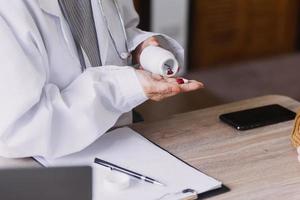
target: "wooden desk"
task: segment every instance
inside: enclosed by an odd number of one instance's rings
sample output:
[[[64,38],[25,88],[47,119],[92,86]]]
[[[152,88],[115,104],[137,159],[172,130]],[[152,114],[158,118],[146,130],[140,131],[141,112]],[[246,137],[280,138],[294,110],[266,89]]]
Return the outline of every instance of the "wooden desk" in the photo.
[[[218,120],[218,116],[223,113],[275,103],[280,104],[292,110],[297,111],[300,107],[300,103],[292,99],[281,96],[267,96],[258,98],[187,113],[174,116],[167,120],[151,123],[143,123],[134,125],[133,128],[146,137],[197,168],[203,172],[218,179],[231,189],[230,192],[211,198],[218,200],[249,199],[296,200],[300,200],[300,165],[297,159],[297,154],[294,148],[292,148],[289,138],[293,125],[292,121],[249,131],[244,132],[240,132],[222,123]]]
[[[234,103],[178,115],[172,117],[166,120],[157,122],[136,124],[131,126],[146,137],[187,162],[196,167],[203,172],[220,180],[233,191],[211,198],[217,200],[250,199],[270,199],[275,200],[277,199],[300,200],[300,165],[297,160],[297,154],[295,150],[291,145],[289,139],[293,126],[293,122],[288,122],[244,132],[237,131],[219,121],[218,116],[223,113],[270,104],[277,103],[282,105],[292,110],[297,111],[300,107],[300,103],[292,99],[281,96],[267,96],[258,98]],[[0,166],[5,167],[36,167],[40,166],[31,159],[9,160],[11,159],[0,159]]]

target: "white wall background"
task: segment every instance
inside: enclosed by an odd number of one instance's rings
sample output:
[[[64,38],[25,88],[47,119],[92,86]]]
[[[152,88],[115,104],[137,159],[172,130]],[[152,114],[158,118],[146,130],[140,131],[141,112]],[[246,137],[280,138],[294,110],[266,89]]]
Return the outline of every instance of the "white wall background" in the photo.
[[[166,34],[175,39],[187,50],[188,27],[188,17],[189,7],[188,2],[190,1],[184,0],[152,0],[151,27],[153,32],[157,32]],[[186,68],[182,71],[186,72]],[[187,54],[185,56],[187,59]]]

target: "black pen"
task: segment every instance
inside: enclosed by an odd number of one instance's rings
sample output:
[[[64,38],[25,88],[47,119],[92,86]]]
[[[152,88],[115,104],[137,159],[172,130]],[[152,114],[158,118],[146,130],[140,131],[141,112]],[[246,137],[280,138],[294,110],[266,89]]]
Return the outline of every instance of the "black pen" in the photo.
[[[95,158],[94,162],[97,164],[102,165],[102,166],[110,168],[113,171],[117,171],[121,173],[123,173],[131,177],[142,180],[143,181],[153,184],[162,185],[160,186],[164,186],[166,185],[154,179],[143,175],[132,171],[121,167],[103,160],[99,159],[100,158]]]

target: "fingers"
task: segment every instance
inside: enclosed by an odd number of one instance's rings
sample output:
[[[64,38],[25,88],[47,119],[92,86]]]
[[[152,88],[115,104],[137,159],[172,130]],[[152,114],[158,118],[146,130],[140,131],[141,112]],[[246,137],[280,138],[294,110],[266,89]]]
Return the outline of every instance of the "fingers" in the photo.
[[[157,38],[153,37],[150,37],[150,38],[144,41],[141,46],[141,51],[145,48],[149,46],[159,46],[159,40],[158,42]]]
[[[138,46],[134,52],[133,51],[133,55],[135,63],[140,63],[140,56],[142,51],[147,47],[151,45],[154,46],[160,46],[158,39],[155,37],[150,37],[139,45]]]
[[[177,84],[177,82],[175,78],[164,77],[164,80],[169,83],[176,84]]]
[[[192,83],[191,85],[195,85],[196,83],[198,84],[200,88],[199,89],[203,88],[204,86],[204,84],[198,81],[192,80],[188,80],[180,77],[174,78],[163,77],[165,78],[163,79],[170,83],[176,83],[180,85]],[[182,87],[185,88],[187,87]]]
[[[151,45],[155,46],[159,46],[159,41],[156,39],[158,38],[152,37],[147,40],[146,41],[147,46]]]
[[[151,99],[151,100],[156,101],[160,101],[170,97],[175,96],[180,93],[178,92],[170,92],[172,93],[159,94],[153,95]]]
[[[179,84],[180,88],[181,88],[182,92],[187,92],[199,89],[204,88],[204,84],[198,81],[193,80],[189,80],[182,78],[165,78],[166,81],[170,83],[175,83]]]
[[[161,75],[152,73],[151,76],[154,80],[159,81],[163,80],[164,79],[162,75],[161,77]]]
[[[177,83],[170,83],[163,79],[155,84],[152,89],[151,99],[155,101],[159,101],[172,96],[176,95],[181,92],[181,89]]]
[[[175,96],[178,94],[176,93],[170,93],[172,94],[164,95],[157,95],[152,97],[154,98],[151,98],[151,100],[156,101],[158,102],[170,97]]]
[[[195,81],[189,81],[189,83],[185,84],[181,84],[181,85],[176,82],[176,79],[165,79],[166,82],[162,82],[158,83],[155,90],[153,90],[153,92],[151,96],[151,100],[158,101],[171,97],[183,92],[189,92],[197,90],[203,88],[204,86],[201,82]]]
[[[160,76],[158,80],[164,81],[169,84],[169,86],[174,88],[175,93],[178,92],[178,93],[183,92],[188,92],[204,88],[204,84],[198,81],[192,80],[188,80],[181,78],[174,78],[162,77]]]
[[[204,87],[203,83],[197,81],[191,80],[189,82],[185,84],[181,84],[179,85],[181,89],[182,92],[188,92],[204,88]]]
[[[136,70],[139,79],[147,96],[152,100],[157,101],[163,100],[164,99],[178,94],[182,92],[188,92],[203,88],[204,87],[202,83],[194,80],[188,81],[188,83],[182,82],[183,84],[178,83],[178,79],[184,80],[180,78],[174,78],[164,77],[160,75],[151,73],[143,70]]]
[[[163,81],[158,82],[155,87],[155,93],[164,95],[168,95],[174,93],[178,93],[182,90],[181,89],[178,84],[174,83],[170,83],[165,81],[166,80],[161,80]]]

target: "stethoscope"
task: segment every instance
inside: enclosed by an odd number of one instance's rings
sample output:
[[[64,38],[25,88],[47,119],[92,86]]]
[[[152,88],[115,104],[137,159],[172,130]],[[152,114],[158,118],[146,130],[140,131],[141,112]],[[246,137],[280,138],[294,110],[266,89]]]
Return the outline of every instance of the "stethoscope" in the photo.
[[[125,23],[122,17],[120,9],[118,4],[116,0],[112,0],[117,11],[118,16],[120,21],[121,27],[122,25],[122,30],[125,41],[124,40],[125,44],[126,52],[120,52],[118,49],[117,43],[116,42],[109,27],[109,25],[108,20],[103,7],[103,0],[98,0],[98,1],[102,15],[103,15],[105,25],[106,25],[108,32],[114,47],[120,59],[126,61],[127,64],[130,65],[132,64],[132,55],[129,49],[128,44],[128,38],[125,26]]]

